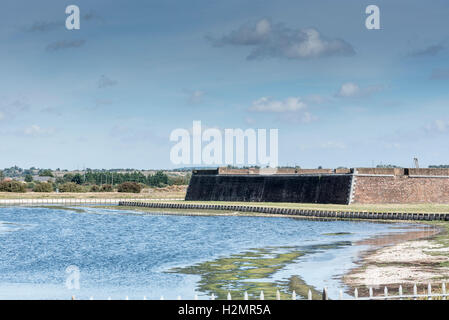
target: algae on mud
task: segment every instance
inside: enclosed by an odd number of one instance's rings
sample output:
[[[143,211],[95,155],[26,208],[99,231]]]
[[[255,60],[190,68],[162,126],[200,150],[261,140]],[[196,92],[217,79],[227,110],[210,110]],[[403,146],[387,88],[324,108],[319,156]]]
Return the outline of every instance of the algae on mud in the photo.
[[[338,242],[331,244],[319,245],[304,247],[293,246],[257,248],[251,249],[242,253],[234,254],[228,257],[224,257],[209,261],[203,262],[190,266],[171,269],[167,272],[199,275],[201,278],[198,284],[198,290],[209,295],[214,294],[219,299],[226,299],[228,292],[230,293],[233,299],[243,299],[245,290],[248,294],[249,299],[258,299],[262,290],[266,299],[276,299],[276,293],[279,289],[281,299],[290,299],[293,291],[301,298],[307,299],[309,289],[312,293],[312,299],[319,299],[321,296],[319,291],[304,282],[300,275],[293,275],[284,280],[276,280],[272,278],[273,275],[290,264],[295,263],[302,257],[307,254],[322,250],[340,247],[350,245],[350,242]]]

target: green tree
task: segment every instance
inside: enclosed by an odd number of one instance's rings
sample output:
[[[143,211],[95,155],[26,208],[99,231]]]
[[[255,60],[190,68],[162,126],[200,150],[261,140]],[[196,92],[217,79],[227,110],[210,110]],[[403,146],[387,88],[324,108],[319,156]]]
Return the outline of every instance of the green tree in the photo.
[[[80,185],[84,183],[84,179],[82,175],[78,173],[74,175],[71,181],[72,182],[76,183],[76,184]]]
[[[33,181],[33,176],[30,174],[26,174],[25,177],[25,182],[29,182],[28,183]]]
[[[162,187],[169,184],[169,180],[167,175],[161,171],[157,171],[154,175],[150,175],[147,180],[148,180],[147,184],[150,186],[157,187]]]

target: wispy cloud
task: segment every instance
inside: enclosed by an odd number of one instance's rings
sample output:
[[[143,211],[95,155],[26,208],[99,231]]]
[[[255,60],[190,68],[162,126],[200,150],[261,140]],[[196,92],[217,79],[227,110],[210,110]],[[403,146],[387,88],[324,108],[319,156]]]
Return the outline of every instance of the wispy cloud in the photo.
[[[438,80],[449,79],[449,68],[440,68],[438,69],[434,69],[430,77],[433,80]]]
[[[43,128],[38,125],[35,124],[25,128],[22,132],[24,135],[29,136],[35,136],[50,135],[54,133],[54,129],[47,129]]]
[[[52,107],[48,107],[41,109],[42,114],[43,113],[50,114],[58,116],[62,115],[60,111],[56,108]]]
[[[60,29],[61,30],[65,30],[65,20],[61,19],[56,21],[36,21],[32,24],[21,28],[26,32],[47,32],[56,30]],[[99,15],[92,11],[80,15],[80,19],[81,23],[86,22],[97,20],[101,20],[102,19]]]
[[[384,87],[380,85],[376,85],[364,87],[361,87],[357,84],[353,82],[347,82],[343,84],[342,85],[339,90],[335,95],[336,97],[345,98],[355,98],[366,97],[371,95],[384,89]]]
[[[188,102],[192,104],[198,104],[202,102],[205,95],[205,92],[200,90],[196,90],[192,92],[191,92],[188,98]]]
[[[426,126],[425,125],[425,130],[429,133],[444,133],[449,132],[449,120],[446,120],[438,119],[436,120],[435,120],[431,123]]]
[[[1,119],[12,119],[16,117],[18,115],[29,110],[30,108],[29,104],[23,99],[15,99],[15,100],[3,102],[0,103],[0,107]]]
[[[437,45],[431,45],[423,49],[418,50],[411,53],[410,56],[415,57],[435,56],[436,55],[440,52],[444,50],[445,48],[444,46],[440,44],[435,44]]]
[[[98,81],[98,88],[104,88],[114,86],[118,84],[118,81],[110,78],[108,76],[104,75],[102,75]]]
[[[65,26],[64,21],[60,20],[62,21],[37,21],[35,22],[30,26],[23,28],[28,32],[43,32],[52,31],[58,29],[58,28],[63,29]]]
[[[355,54],[353,47],[347,42],[341,39],[331,39],[324,36],[316,29],[312,28],[298,29],[292,29],[287,27],[280,23],[274,24],[268,19],[262,19],[254,23],[248,23],[243,25],[230,33],[219,38],[215,38],[211,36],[206,37],[216,46],[247,46],[252,48],[247,58],[248,60],[271,57],[294,59],[307,59],[328,56],[346,56]]]
[[[84,45],[87,42],[84,40],[72,40],[74,41],[60,40],[62,41],[57,41],[47,45],[46,50],[49,51],[55,51],[73,48],[78,48]]]
[[[253,112],[273,112],[277,113],[284,112],[292,112],[302,110],[307,107],[306,103],[302,101],[300,97],[290,97],[283,100],[276,100],[269,97],[261,97],[253,102],[249,110]]]

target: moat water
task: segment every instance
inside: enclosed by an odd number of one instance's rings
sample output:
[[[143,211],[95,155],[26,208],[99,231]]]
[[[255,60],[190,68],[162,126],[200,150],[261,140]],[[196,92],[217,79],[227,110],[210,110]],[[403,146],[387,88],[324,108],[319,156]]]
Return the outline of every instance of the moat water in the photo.
[[[218,280],[214,267],[223,272],[224,268],[216,265],[226,261],[228,269],[242,267],[251,258],[258,259],[254,252],[264,253],[264,268],[257,269],[266,277],[253,282],[262,287],[264,282],[275,283],[276,287],[293,276],[298,276],[308,284],[320,290],[328,286],[330,297],[338,295],[338,290],[345,289],[339,277],[354,266],[358,256],[366,247],[354,244],[358,241],[377,236],[409,231],[414,225],[347,221],[313,221],[290,218],[215,216],[188,216],[158,215],[90,207],[65,208],[27,207],[1,207],[0,212],[0,299],[69,299],[73,294],[78,298],[111,299],[141,299],[145,296],[149,299],[175,299],[179,296],[185,299],[192,299],[196,293],[203,300],[216,288],[224,289],[223,284],[212,283]],[[229,290],[244,288],[244,283],[252,278],[235,280],[232,274],[226,274]],[[79,289],[66,283],[76,275],[68,266],[73,266],[79,270]],[[281,252],[289,253],[271,264],[270,258]],[[202,266],[192,271],[189,267],[199,264]],[[243,275],[242,270],[233,271]],[[191,270],[185,273],[179,269]]]

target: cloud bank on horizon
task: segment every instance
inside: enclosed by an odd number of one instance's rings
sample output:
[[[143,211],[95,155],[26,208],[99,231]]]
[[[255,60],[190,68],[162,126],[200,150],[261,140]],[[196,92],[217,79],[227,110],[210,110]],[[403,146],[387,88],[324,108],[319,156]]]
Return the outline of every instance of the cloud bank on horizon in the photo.
[[[419,157],[421,165],[449,164],[449,49],[449,8],[445,0],[436,0],[430,4],[420,0],[376,1],[381,13],[381,30],[367,30],[365,26],[365,6],[358,1],[341,0],[255,2],[247,0],[216,2],[197,0],[191,2],[169,1],[77,1],[81,11],[81,29],[69,31],[65,28],[65,5],[55,0],[46,0],[30,3],[23,0],[6,0],[0,13],[0,70],[0,168],[14,165],[57,168],[171,168],[169,134],[176,128],[191,129],[193,120],[201,120],[204,126],[220,128],[279,128],[279,165],[298,165],[305,167],[372,166],[380,163],[413,166],[412,157]]]

